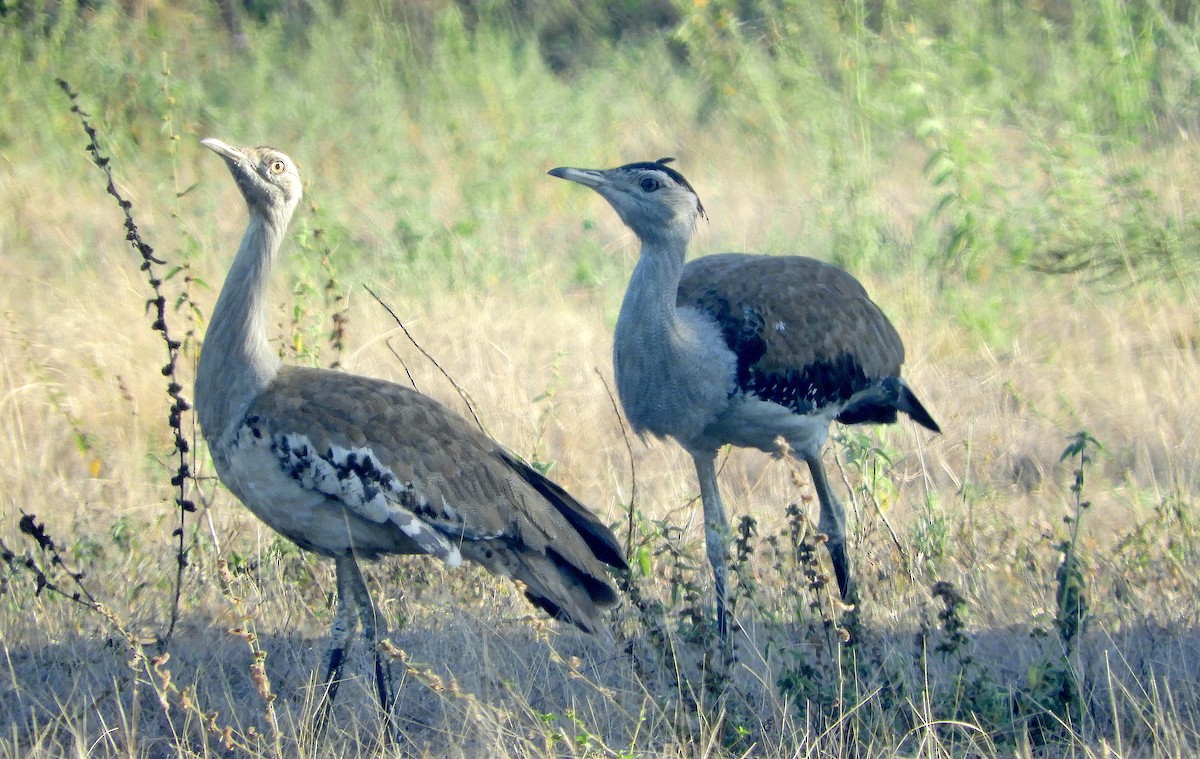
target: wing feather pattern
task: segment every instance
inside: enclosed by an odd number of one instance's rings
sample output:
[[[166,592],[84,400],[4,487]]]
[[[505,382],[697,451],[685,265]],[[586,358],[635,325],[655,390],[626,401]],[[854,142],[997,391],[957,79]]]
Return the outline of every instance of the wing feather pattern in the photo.
[[[738,384],[744,390],[804,414],[831,404],[845,403],[885,378],[898,377],[905,352],[898,333],[855,278],[837,267],[807,257],[721,254],[694,259],[685,266],[678,294],[677,305],[701,310],[716,321],[738,361]]]
[[[285,366],[265,392],[250,406],[243,426],[251,437],[262,439],[285,475],[304,488],[329,498],[328,510],[339,511],[358,538],[354,550],[367,555],[392,552],[427,553],[456,565],[462,555],[526,584],[528,597],[540,606],[588,630],[599,627],[595,605],[610,605],[618,599],[604,564],[625,567],[612,534],[577,501],[443,405],[402,385],[320,369]]]

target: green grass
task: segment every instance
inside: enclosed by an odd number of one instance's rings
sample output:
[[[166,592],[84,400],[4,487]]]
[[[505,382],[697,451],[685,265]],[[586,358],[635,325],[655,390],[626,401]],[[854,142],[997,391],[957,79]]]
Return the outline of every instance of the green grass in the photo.
[[[417,557],[379,562],[370,577],[393,628],[404,752],[432,756],[1189,756],[1197,749],[1197,618],[1200,369],[1197,271],[1197,17],[1186,2],[704,2],[488,4],[257,3],[243,19],[249,50],[236,50],[210,3],[0,3],[0,245],[7,268],[0,312],[0,539],[8,549],[0,573],[0,756],[382,755],[366,661],[358,647],[327,744],[306,746],[313,682],[332,616],[332,567],[272,535],[217,485],[197,440],[178,627],[164,649],[174,598],[178,516],[162,340],[148,328],[146,280],[56,77],[76,88],[143,236],[161,258],[171,335],[182,342],[179,375],[188,395],[197,343],[246,217],[224,167],[197,144],[203,136],[279,147],[298,160],[307,185],[275,287],[275,334],[285,358],[405,381],[463,411],[461,400],[361,287],[376,291],[469,394],[493,435],[540,465],[624,531],[632,499],[637,590],[612,617],[612,638],[589,638],[542,619],[505,583],[473,569],[454,572]],[[544,176],[555,165],[602,167],[674,154],[709,210],[694,253],[738,249],[807,254],[840,264],[861,278],[907,340],[906,374],[946,431],[836,429],[830,467],[853,515],[853,562],[865,592],[856,614],[840,609],[823,586],[825,556],[802,515],[814,505],[806,476],[756,453],[730,452],[722,476],[737,545],[738,664],[723,685],[711,672],[711,599],[690,463],[673,443],[626,441],[609,399],[611,327],[637,250],[603,202]],[[64,565],[21,528],[22,514],[37,514]],[[76,593],[72,571],[100,606],[81,606],[38,581]],[[1103,445],[1060,456],[1081,429]]]

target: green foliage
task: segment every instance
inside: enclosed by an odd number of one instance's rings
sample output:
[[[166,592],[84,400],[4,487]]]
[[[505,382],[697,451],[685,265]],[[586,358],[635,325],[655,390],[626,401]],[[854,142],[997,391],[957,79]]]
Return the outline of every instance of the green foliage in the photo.
[[[346,237],[355,252],[344,275],[382,261],[399,280],[488,287],[524,276],[541,257],[531,254],[492,255],[499,242],[523,236],[520,222],[546,202],[529,177],[556,163],[630,161],[706,135],[705,144],[735,144],[750,168],[810,178],[802,184],[812,253],[853,269],[923,264],[950,276],[985,277],[1014,264],[1052,272],[1087,270],[1168,276],[1197,259],[1194,211],[1166,208],[1151,168],[1127,164],[1122,152],[1200,119],[1195,74],[1200,68],[1189,12],[1146,3],[1105,0],[1097,7],[1071,0],[1033,6],[1011,3],[809,3],[792,0],[506,3],[333,4],[315,0],[306,3],[256,2],[241,20],[246,50],[237,50],[213,5],[186,1],[140,19],[125,15],[119,3],[29,3],[0,17],[0,148],[19,145],[62,166],[69,135],[44,73],[51,71],[102,97],[95,119],[113,137],[116,156],[132,155],[152,173],[170,161],[173,193],[190,195],[178,142],[211,133],[284,146],[320,184],[311,193],[334,219],[380,219]],[[877,186],[897,160],[915,152],[927,182],[911,199],[925,205],[911,233],[878,198]],[[553,260],[560,278],[584,288],[617,286],[621,278],[610,254],[586,243]],[[192,277],[197,243],[183,225],[179,264]],[[326,188],[354,188],[342,196]]]
[[[850,634],[840,626],[841,603],[832,597],[838,591],[823,567],[819,552],[824,550],[824,536],[817,534],[804,508],[794,502],[785,506],[786,520],[784,532],[767,537],[769,563],[780,578],[792,578],[783,591],[783,601],[777,608],[758,601],[754,609],[771,624],[772,645],[780,648],[784,661],[776,678],[776,686],[792,704],[813,704],[827,717],[834,719],[841,714],[845,699],[852,697],[845,690],[845,676],[853,671],[853,658],[843,658],[843,644],[853,641]],[[793,627],[801,633],[800,645],[791,645],[787,631]]]
[[[1077,460],[1071,491],[1073,499],[1070,513],[1063,518],[1068,535],[1056,545],[1062,559],[1055,573],[1055,628],[1061,645],[1057,651],[1048,652],[1031,666],[1027,674],[1027,687],[1018,694],[1017,707],[1029,720],[1031,736],[1038,744],[1060,739],[1071,729],[1078,729],[1084,724],[1086,704],[1082,686],[1082,671],[1077,655],[1089,618],[1088,569],[1080,541],[1083,514],[1091,504],[1083,498],[1086,467],[1093,462],[1092,455],[1101,449],[1100,443],[1086,430],[1080,430],[1069,437],[1059,461]]]
[[[931,695],[939,715],[945,715],[945,719],[967,721],[980,727],[997,738],[1012,739],[1012,696],[989,666],[971,653],[972,641],[967,629],[969,602],[951,582],[939,581],[932,586],[931,595],[942,604],[936,616],[938,621],[936,632],[924,621],[915,641],[914,655],[920,667],[928,667],[931,658],[950,663],[950,675],[933,683]]]
[[[950,517],[931,499],[926,499],[913,517],[911,525],[911,542],[918,561],[922,562],[927,573],[936,575],[942,561],[951,555],[955,537]]]
[[[834,441],[843,455],[846,465],[857,471],[864,478],[863,489],[868,492],[876,492],[880,487],[895,490],[885,476],[886,469],[891,466],[896,453],[888,448],[885,441],[856,427],[842,427],[834,437]]]
[[[308,214],[302,214],[293,237],[301,253],[295,257],[298,271],[292,282],[292,310],[290,322],[284,326],[281,353],[303,362],[339,367],[344,349],[348,316],[347,298],[338,272],[344,265],[341,261],[352,248],[344,243],[350,231],[337,222],[326,218],[319,208],[312,204]]]
[[[1073,458],[1078,460],[1071,489],[1073,498],[1072,513],[1063,518],[1068,528],[1068,537],[1059,544],[1062,561],[1056,573],[1056,625],[1061,639],[1068,654],[1075,651],[1079,636],[1084,630],[1088,615],[1088,603],[1083,560],[1080,554],[1080,539],[1083,513],[1091,504],[1083,498],[1086,465],[1093,462],[1090,453],[1102,449],[1100,444],[1087,430],[1081,430],[1070,437],[1070,442],[1060,456],[1060,462]]]
[[[938,268],[952,272],[960,272],[971,278],[975,277],[982,258],[980,248],[990,231],[982,227],[987,218],[986,197],[992,189],[976,179],[989,168],[986,157],[970,155],[971,143],[963,134],[947,134],[939,121],[932,119],[918,128],[918,136],[934,146],[923,168],[924,174],[938,196],[930,214],[930,223],[942,223]]]

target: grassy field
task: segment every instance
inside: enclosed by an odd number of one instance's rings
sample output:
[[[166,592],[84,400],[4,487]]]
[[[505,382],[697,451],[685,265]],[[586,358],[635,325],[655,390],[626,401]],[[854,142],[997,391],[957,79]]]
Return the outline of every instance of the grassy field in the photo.
[[[1198,13],[1188,2],[744,0],[516,4],[261,2],[238,6],[244,44],[199,0],[70,3],[0,4],[0,446],[0,759],[31,756],[960,757],[1188,757],[1200,749],[1200,302]],[[198,143],[210,135],[235,144],[272,144],[298,160],[307,185],[274,287],[279,352],[288,360],[406,381],[465,414],[468,405],[365,288],[375,292],[464,391],[488,431],[595,508],[632,547],[634,592],[611,617],[611,635],[590,637],[542,618],[506,581],[412,557],[371,565],[368,578],[394,629],[400,744],[382,744],[367,657],[358,645],[327,736],[312,742],[313,691],[333,612],[333,566],[277,538],[218,485],[190,414],[180,418],[190,476],[179,485],[163,335],[153,330],[152,278],[160,279],[168,334],[181,345],[174,371],[186,398],[207,316],[247,218],[224,164]],[[864,595],[856,610],[840,609],[822,585],[826,558],[803,517],[816,508],[808,476],[762,454],[732,450],[723,459],[722,483],[734,525],[738,659],[726,681],[714,675],[711,595],[693,467],[674,442],[629,439],[611,401],[611,333],[637,244],[600,198],[544,175],[553,166],[606,167],[673,154],[710,211],[694,242],[694,255],[733,249],[809,255],[843,265],[863,281],[906,338],[906,376],[943,427],[835,428],[826,458],[852,513],[852,558]],[[144,272],[58,77],[70,84],[156,264]],[[187,564],[176,599],[181,497],[198,505],[182,523]]]

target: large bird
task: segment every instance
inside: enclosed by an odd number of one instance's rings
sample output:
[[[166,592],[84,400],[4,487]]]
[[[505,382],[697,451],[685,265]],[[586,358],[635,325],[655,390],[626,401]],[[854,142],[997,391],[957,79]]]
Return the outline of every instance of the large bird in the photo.
[[[262,521],[300,547],[335,559],[338,601],[318,719],[322,726],[338,686],[345,648],[356,628],[355,611],[375,655],[376,690],[386,715],[390,705],[390,676],[378,643],[388,632],[360,572],[358,559],[390,554],[429,554],[457,567],[465,556],[495,573],[521,581],[529,601],[552,615],[592,633],[602,627],[601,610],[618,601],[607,567],[625,568],[620,548],[610,530],[568,493],[437,402],[409,388],[386,381],[329,370],[283,365],[266,338],[268,281],[287,226],[302,193],[300,176],[291,158],[270,147],[236,148],[212,138],[202,143],[224,159],[249,208],[249,223],[212,314],[199,361],[195,389],[196,411],[220,480]]]
[[[842,597],[852,597],[851,573],[845,545],[844,508],[833,493],[822,462],[821,449],[833,420],[847,424],[895,422],[900,410],[931,431],[941,430],[899,374],[905,351],[896,330],[854,277],[837,267],[803,256],[771,256],[729,253],[703,257],[685,264],[688,245],[704,208],[690,183],[664,159],[601,170],[556,167],[549,174],[590,187],[607,200],[642,244],[619,314],[614,337],[614,368],[619,398],[634,431],[672,437],[693,456],[705,514],[707,556],[714,572],[719,637],[724,647],[728,640],[726,596],[729,529],[717,482],[716,454],[726,444],[780,453],[779,438],[808,466],[820,504],[819,528],[828,538],[827,545]]]

